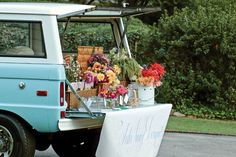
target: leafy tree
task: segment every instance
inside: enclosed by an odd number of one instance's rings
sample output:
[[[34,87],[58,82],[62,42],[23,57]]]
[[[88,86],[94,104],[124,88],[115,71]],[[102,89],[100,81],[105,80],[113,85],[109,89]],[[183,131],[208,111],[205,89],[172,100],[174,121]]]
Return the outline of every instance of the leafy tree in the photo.
[[[224,1],[212,0],[206,1],[200,0],[196,0],[192,8],[187,8],[175,11],[172,17],[166,14],[162,17],[159,24],[151,35],[151,41],[148,47],[150,52],[155,52],[155,60],[162,62],[166,65],[168,73],[166,80],[161,88],[160,101],[171,102],[175,105],[175,108],[187,114],[195,114],[202,117],[217,118],[227,118],[236,119],[236,44],[235,40],[236,36],[236,20],[235,16],[236,12],[236,3],[231,0]]]

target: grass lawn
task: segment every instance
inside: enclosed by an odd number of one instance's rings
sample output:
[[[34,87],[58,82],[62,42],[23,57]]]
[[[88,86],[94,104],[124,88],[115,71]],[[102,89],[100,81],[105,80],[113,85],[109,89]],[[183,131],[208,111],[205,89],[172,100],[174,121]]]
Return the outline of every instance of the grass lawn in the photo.
[[[232,135],[236,136],[236,121],[230,121],[214,120],[200,119],[196,119],[181,117],[176,117],[170,116],[167,126],[166,131],[182,132],[201,133],[215,134],[226,135]]]

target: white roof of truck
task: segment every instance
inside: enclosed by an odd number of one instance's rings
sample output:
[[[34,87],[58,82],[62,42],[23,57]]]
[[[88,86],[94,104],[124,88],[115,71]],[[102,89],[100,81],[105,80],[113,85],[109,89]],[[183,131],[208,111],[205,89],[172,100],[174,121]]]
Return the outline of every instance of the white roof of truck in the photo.
[[[62,3],[34,3],[14,2],[0,2],[0,14],[10,13],[11,14],[24,14],[43,15],[54,15],[58,17],[59,18],[81,13],[91,9],[96,7],[95,6],[89,5],[74,4]]]

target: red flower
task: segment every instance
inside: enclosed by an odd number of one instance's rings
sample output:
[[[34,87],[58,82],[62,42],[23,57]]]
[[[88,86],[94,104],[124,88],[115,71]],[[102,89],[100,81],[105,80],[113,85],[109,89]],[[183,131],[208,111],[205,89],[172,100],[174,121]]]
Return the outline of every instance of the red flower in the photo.
[[[146,68],[142,70],[142,76],[145,77],[152,77],[156,75],[155,73],[157,73],[155,71],[151,69]]]
[[[145,77],[153,77],[155,81],[160,80],[161,79],[160,75],[156,70],[150,69],[143,69],[142,72],[142,76]]]
[[[141,74],[141,75],[138,80],[140,84],[145,85],[150,85],[150,83],[154,85],[159,86],[161,85],[161,82],[160,82],[165,73],[166,72],[164,67],[161,64],[155,63],[146,68],[142,69]]]
[[[107,98],[114,99],[118,96],[117,95],[115,92],[110,92]]]
[[[164,76],[165,72],[165,69],[164,68],[161,64],[155,63],[151,65],[150,68],[151,69],[157,72],[159,76],[159,80],[160,79]]]

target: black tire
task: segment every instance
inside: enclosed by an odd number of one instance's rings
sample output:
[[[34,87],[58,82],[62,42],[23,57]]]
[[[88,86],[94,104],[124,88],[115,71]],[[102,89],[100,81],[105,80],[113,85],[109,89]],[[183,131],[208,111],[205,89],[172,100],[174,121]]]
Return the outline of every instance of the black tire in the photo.
[[[43,151],[47,150],[50,146],[51,145],[51,141],[48,139],[50,139],[50,135],[48,134],[46,134],[38,133],[38,131],[35,135],[36,143],[36,150]]]
[[[0,114],[0,130],[1,130],[0,134],[0,138],[3,139],[3,144],[5,147],[0,150],[0,152],[4,150],[5,153],[7,151],[9,156],[12,157],[33,157],[35,152],[35,140],[33,134],[30,132],[28,130],[20,121],[13,117],[8,115],[4,115]]]
[[[101,129],[94,129],[92,130],[80,131],[74,132],[70,132],[58,133],[54,139],[53,138],[52,146],[55,152],[61,157],[77,156],[78,157],[95,157],[95,155],[97,147],[99,140]]]
[[[48,149],[49,148],[51,144],[49,142],[37,141],[36,144],[36,150],[40,151],[44,151]]]

